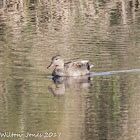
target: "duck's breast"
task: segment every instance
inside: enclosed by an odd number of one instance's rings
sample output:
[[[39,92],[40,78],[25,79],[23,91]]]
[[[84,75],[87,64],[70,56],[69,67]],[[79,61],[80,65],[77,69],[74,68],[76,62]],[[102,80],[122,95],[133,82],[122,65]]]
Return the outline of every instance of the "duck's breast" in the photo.
[[[63,69],[59,69],[55,68],[52,74],[54,76],[65,76],[64,70]]]

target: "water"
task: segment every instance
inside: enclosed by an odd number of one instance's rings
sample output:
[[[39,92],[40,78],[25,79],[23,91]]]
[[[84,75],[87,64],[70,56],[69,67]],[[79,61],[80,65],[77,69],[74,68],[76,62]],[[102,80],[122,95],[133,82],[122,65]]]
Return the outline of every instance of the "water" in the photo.
[[[81,0],[67,1],[26,0],[8,1],[4,0],[0,2],[0,135],[1,139],[10,139],[24,140],[29,139],[47,139],[54,140],[58,139],[67,140],[127,140],[140,139],[140,110],[139,112],[140,105],[139,101],[140,97],[139,93],[140,89],[140,27],[140,0],[118,1],[102,1],[98,0],[94,1],[90,0],[82,1]],[[52,57],[60,53],[66,61],[72,60],[73,61],[82,59],[89,60],[94,66],[90,76],[67,78],[55,78],[51,77],[52,69],[46,69],[50,62]],[[11,137],[13,132],[16,137]],[[20,137],[15,134],[20,134]],[[6,133],[6,136],[2,135]]]

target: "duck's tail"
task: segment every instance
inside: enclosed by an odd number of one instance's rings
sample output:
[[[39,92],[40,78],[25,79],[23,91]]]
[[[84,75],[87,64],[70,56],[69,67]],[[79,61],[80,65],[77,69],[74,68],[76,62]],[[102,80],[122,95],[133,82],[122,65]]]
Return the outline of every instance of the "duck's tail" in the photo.
[[[89,70],[95,66],[93,65],[89,65],[89,63],[87,63],[87,69]]]
[[[89,62],[89,60],[82,60],[81,63],[86,66],[89,71],[92,67],[94,67],[94,65],[90,65]]]
[[[90,65],[90,69],[94,67],[94,65]]]

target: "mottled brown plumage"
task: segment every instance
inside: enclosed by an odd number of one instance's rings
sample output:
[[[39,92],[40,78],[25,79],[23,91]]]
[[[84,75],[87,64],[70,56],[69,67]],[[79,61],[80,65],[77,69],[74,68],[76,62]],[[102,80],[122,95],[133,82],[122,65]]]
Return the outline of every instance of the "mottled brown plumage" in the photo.
[[[93,65],[89,65],[89,61],[87,60],[78,61],[74,62],[70,62],[64,63],[64,62],[63,58],[59,55],[58,55],[54,57],[53,56],[51,63],[47,68],[49,68],[53,66],[55,66],[55,70],[54,68],[52,75],[55,76],[80,76],[87,75],[89,74],[89,70],[93,67]]]

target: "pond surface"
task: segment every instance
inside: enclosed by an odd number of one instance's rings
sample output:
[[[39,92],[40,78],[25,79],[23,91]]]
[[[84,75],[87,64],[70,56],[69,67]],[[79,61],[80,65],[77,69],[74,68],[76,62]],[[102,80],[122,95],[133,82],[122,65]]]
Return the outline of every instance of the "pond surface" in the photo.
[[[59,139],[64,140],[140,140],[140,4],[140,0],[116,0],[112,1],[94,0],[76,0],[72,1],[42,0],[17,0],[16,2],[4,0],[0,2],[0,135],[1,139],[34,140],[34,139],[41,140],[46,139],[55,140]],[[91,64],[95,64],[90,76],[65,78],[50,78],[53,69],[46,69],[50,62],[52,57],[58,54],[62,55],[65,61],[85,60],[89,60]]]

